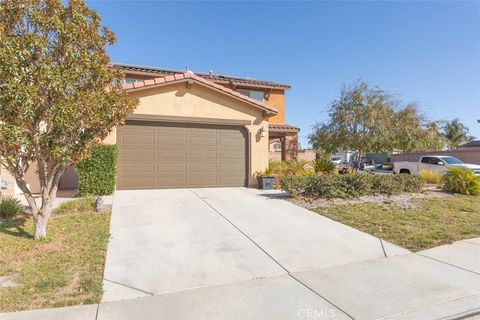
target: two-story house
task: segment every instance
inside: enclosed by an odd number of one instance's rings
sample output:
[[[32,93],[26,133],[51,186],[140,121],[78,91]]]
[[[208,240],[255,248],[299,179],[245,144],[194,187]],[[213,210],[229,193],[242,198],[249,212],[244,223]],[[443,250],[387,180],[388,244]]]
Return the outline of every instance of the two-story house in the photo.
[[[285,91],[290,89],[289,85],[265,81],[221,75],[212,72],[202,73],[120,64],[112,66],[123,69],[126,75],[124,87],[128,94],[138,98],[139,104],[133,114],[127,118],[125,125],[117,128],[105,139],[103,143],[117,144],[119,149],[117,168],[117,189],[135,189],[236,186],[256,186],[256,174],[267,169],[269,158],[269,147],[272,143],[279,144],[283,160],[296,158],[298,128],[285,124]],[[66,189],[75,187],[76,183],[74,171],[70,169],[60,183],[60,188]],[[34,178],[31,185],[35,185]]]

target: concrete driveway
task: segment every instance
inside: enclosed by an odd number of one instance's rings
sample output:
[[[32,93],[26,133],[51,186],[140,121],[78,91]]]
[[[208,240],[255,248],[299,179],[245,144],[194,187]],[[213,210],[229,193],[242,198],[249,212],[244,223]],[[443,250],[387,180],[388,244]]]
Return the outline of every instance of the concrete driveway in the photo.
[[[104,301],[111,301],[225,284],[280,275],[384,257],[388,255],[404,254],[409,252],[379,239],[323,217],[278,198],[278,192],[269,193],[247,188],[215,188],[211,189],[186,189],[164,190],[120,191],[116,193],[111,224],[111,237],[108,249],[104,279]]]

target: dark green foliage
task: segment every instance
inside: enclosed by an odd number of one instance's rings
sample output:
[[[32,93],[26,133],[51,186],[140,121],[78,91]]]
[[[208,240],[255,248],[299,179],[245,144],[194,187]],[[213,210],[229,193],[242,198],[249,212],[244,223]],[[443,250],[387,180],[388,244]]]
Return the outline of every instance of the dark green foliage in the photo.
[[[82,196],[87,195],[107,195],[113,193],[115,189],[115,184],[116,166],[118,149],[116,145],[95,145],[92,149],[91,156],[83,160],[77,164],[76,169],[79,179],[79,191]]]
[[[22,212],[22,206],[19,200],[14,198],[10,196],[11,197],[7,197],[0,200],[0,218],[12,218],[16,216],[18,214]]]
[[[400,175],[385,175],[363,174],[348,174],[344,175],[329,175],[299,177],[285,177],[281,179],[282,189],[294,196],[301,195],[314,198],[353,198],[365,195],[380,194],[392,195],[407,192],[419,192],[423,189],[424,183],[420,178],[414,176]]]
[[[319,158],[314,160],[313,161],[312,159],[311,164],[315,172],[316,173],[320,173],[329,174],[334,173],[337,169],[335,165],[330,159],[326,158]]]
[[[400,174],[398,175],[394,175],[392,176],[394,180],[399,182],[404,192],[409,192],[413,193],[417,192],[421,192],[425,186],[425,182],[421,177],[410,175],[404,174]]]

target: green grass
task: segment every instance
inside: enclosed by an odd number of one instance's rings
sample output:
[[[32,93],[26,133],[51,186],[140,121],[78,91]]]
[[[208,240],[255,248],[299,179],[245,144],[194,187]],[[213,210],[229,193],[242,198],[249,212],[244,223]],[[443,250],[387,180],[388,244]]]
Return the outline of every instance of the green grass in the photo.
[[[5,312],[39,308],[96,303],[100,302],[102,295],[102,282],[106,247],[109,235],[110,213],[96,214],[93,209],[92,199],[79,199],[65,204],[54,212],[47,228],[47,239],[39,241],[33,241],[33,224],[31,219],[23,216],[11,219],[0,219],[0,277],[5,276],[14,278],[17,286],[8,288],[0,288],[0,312]]]
[[[396,207],[391,203],[386,203],[382,205],[372,204],[362,204],[342,205],[331,207],[323,207],[312,210],[322,215],[408,249],[414,252],[464,239],[480,237],[480,197],[455,195],[451,196],[417,200],[413,202],[417,205],[417,209],[403,209]]]

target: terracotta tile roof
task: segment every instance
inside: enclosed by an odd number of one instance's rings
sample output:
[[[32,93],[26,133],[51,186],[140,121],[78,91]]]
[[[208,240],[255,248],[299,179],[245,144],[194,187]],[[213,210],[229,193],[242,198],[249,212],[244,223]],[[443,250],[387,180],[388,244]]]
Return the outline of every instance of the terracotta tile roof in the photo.
[[[230,83],[234,85],[240,86],[251,87],[263,88],[278,89],[291,89],[290,85],[284,84],[268,81],[252,79],[248,78],[244,78],[233,76],[222,75],[213,73],[196,73],[195,74],[203,78],[219,83]],[[168,75],[181,74],[185,72],[177,70],[167,69],[152,67],[140,66],[124,64],[112,64],[115,66],[121,68],[125,71],[153,74],[160,75]]]
[[[235,98],[241,100],[261,109],[262,109],[271,114],[277,114],[278,112],[276,108],[267,105],[257,100],[253,99],[238,92],[225,87],[214,82],[206,79],[202,77],[198,76],[191,72],[181,73],[182,74],[167,75],[157,78],[140,81],[129,83],[123,85],[123,89],[129,91],[134,91],[138,90],[147,89],[152,86],[157,86],[164,85],[172,83],[183,82],[190,80],[196,81],[198,83],[212,88],[216,90],[234,97]]]
[[[269,123],[269,131],[276,132],[299,132],[300,130],[300,128],[287,124],[281,124],[273,123]]]

